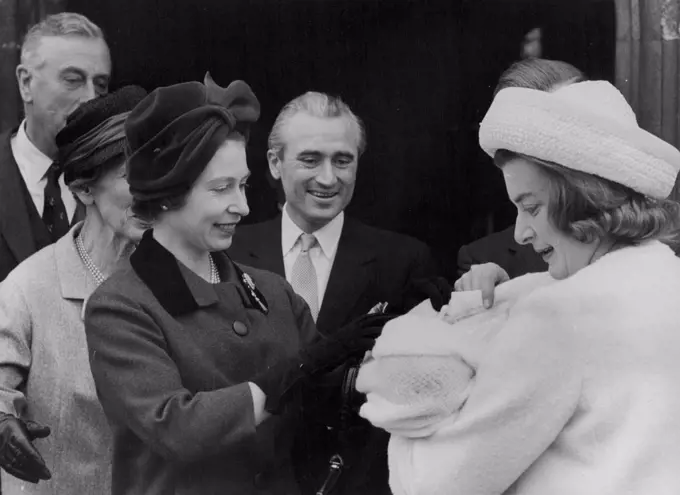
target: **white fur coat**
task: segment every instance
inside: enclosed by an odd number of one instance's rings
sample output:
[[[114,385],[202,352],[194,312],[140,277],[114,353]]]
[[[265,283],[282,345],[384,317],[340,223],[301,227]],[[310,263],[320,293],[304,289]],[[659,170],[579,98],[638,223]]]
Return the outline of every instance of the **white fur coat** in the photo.
[[[430,402],[432,366],[424,368],[425,401],[412,400],[419,383],[411,376],[396,388],[393,369],[387,382],[367,364],[359,385],[370,393],[362,414],[393,433],[389,446],[390,484],[395,495],[547,495],[676,495],[680,490],[680,261],[669,248],[655,241],[640,246],[622,249],[609,254],[565,280],[552,283],[516,298],[498,316],[495,323],[482,328],[481,344],[468,347],[469,339],[458,332],[466,319],[448,327],[453,345],[445,345],[444,328],[437,321],[439,345],[425,344],[428,334],[426,323],[410,331],[411,345],[403,346],[387,326],[373,353],[375,361],[400,356],[413,364],[419,356],[447,355],[464,366],[445,368],[441,389],[454,390],[434,407],[419,410],[410,406]],[[408,366],[410,376],[424,371],[416,366]],[[412,322],[413,314],[402,319]],[[412,417],[403,411],[417,412]]]
[[[357,389],[366,394],[367,399],[359,413],[374,425],[395,435],[414,438],[426,437],[434,433],[442,422],[456,415],[467,398],[480,360],[491,341],[506,322],[511,308],[522,298],[536,289],[555,282],[547,272],[517,278],[498,287],[495,294],[495,305],[487,311],[483,306],[481,291],[453,292],[449,302],[437,315],[428,299],[408,313],[387,323],[372,351],[372,358],[362,366],[357,381]]]

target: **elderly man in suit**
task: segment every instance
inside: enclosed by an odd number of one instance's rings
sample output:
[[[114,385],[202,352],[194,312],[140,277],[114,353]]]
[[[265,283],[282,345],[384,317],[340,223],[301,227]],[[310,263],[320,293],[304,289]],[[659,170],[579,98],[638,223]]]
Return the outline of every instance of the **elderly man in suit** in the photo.
[[[318,92],[308,92],[285,105],[276,120],[269,137],[268,162],[272,176],[281,182],[286,199],[281,215],[269,221],[239,228],[229,254],[243,264],[269,270],[284,276],[307,302],[320,332],[329,334],[351,320],[370,311],[377,303],[397,301],[411,281],[435,275],[435,267],[428,247],[420,241],[407,236],[371,227],[346,216],[343,212],[353,195],[360,157],[365,148],[365,135],[361,121],[342,100]],[[386,437],[373,429],[363,440],[369,446],[355,445],[357,451],[363,451],[341,478],[339,493],[366,494],[387,494]],[[304,492],[313,493],[319,488],[326,474],[328,454],[333,442],[320,440],[301,455],[299,476]],[[324,432],[307,425],[307,439],[320,438]]]
[[[21,60],[15,72],[24,108],[25,118],[17,128],[0,136],[0,282],[20,262],[66,233],[74,219],[80,219],[82,212],[76,210],[76,201],[64,183],[55,162],[57,151],[55,137],[65,123],[67,116],[81,104],[107,92],[111,68],[110,54],[101,29],[84,16],[73,13],[60,13],[46,18],[28,31],[21,49]]]

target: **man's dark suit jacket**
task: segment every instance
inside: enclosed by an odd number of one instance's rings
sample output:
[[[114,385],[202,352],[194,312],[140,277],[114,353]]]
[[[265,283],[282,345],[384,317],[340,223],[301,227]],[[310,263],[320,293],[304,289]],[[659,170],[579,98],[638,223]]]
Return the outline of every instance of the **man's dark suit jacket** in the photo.
[[[317,321],[318,330],[327,335],[354,319],[365,314],[376,304],[382,302],[397,301],[410,280],[436,275],[436,268],[428,246],[411,237],[367,226],[346,216],[338,246]],[[356,435],[361,440],[352,445],[352,466],[342,476],[335,495],[388,495],[387,444],[388,436],[384,431],[374,428],[357,416],[363,435]],[[229,253],[234,260],[253,267],[269,270],[285,277],[281,238],[281,216],[272,220],[248,226],[238,227]],[[328,460],[337,445],[333,435],[329,435],[324,425],[314,424],[311,419],[301,426],[304,430],[300,444],[294,453],[297,465],[296,469],[303,493],[316,493],[328,473]]]
[[[332,268],[317,320],[317,327],[320,332],[327,334],[367,312],[377,303],[397,300],[409,281],[417,278],[435,275],[436,268],[429,249],[425,244],[409,236],[371,227],[345,216],[343,228]],[[285,277],[285,272],[281,242],[281,216],[269,221],[237,228],[233,243],[228,252],[235,261],[254,267],[268,270]]]
[[[53,242],[49,233],[30,195],[11,150],[10,139],[15,130],[0,134],[0,283],[8,275],[11,270],[28,257]],[[78,205],[72,223],[84,219],[84,207]]]
[[[502,267],[508,274],[511,279],[529,273],[546,271],[549,267],[530,245],[520,245],[514,239],[514,225],[507,229],[482,238],[460,248],[458,255],[458,275],[460,276],[469,270],[472,265],[492,262]]]
[[[0,282],[7,276],[9,272],[23,260],[52,242],[48,231],[36,209],[11,150],[10,139],[13,131],[0,135]]]

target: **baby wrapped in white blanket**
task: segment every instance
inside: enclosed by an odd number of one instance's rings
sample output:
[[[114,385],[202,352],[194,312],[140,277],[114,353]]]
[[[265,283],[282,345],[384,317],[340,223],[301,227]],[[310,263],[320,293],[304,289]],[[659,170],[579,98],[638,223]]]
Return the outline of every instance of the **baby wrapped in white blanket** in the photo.
[[[547,272],[522,276],[498,286],[495,291],[493,308],[487,310],[483,306],[480,291],[454,292],[448,304],[438,315],[427,300],[407,314],[388,322],[376,342],[369,360],[362,366],[357,379],[357,390],[366,394],[366,401],[359,413],[375,426],[382,428],[392,434],[389,450],[390,474],[391,479],[395,469],[403,470],[403,466],[397,467],[396,450],[403,439],[414,439],[427,437],[435,433],[442,423],[454,420],[467,398],[472,387],[477,366],[489,343],[504,325],[512,308],[518,300],[537,289],[555,282]]]

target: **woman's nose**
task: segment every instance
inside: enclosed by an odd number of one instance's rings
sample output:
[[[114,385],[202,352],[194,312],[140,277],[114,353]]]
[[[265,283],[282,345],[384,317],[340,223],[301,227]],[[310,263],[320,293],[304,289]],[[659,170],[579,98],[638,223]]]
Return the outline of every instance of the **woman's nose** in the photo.
[[[247,216],[249,213],[249,208],[245,192],[240,191],[237,193],[237,197],[235,201],[231,202],[227,209],[228,212],[230,213],[239,215],[243,217]]]
[[[521,245],[525,245],[531,242],[533,238],[533,230],[527,225],[522,222],[518,219],[515,224],[514,234],[514,238],[517,243]]]

